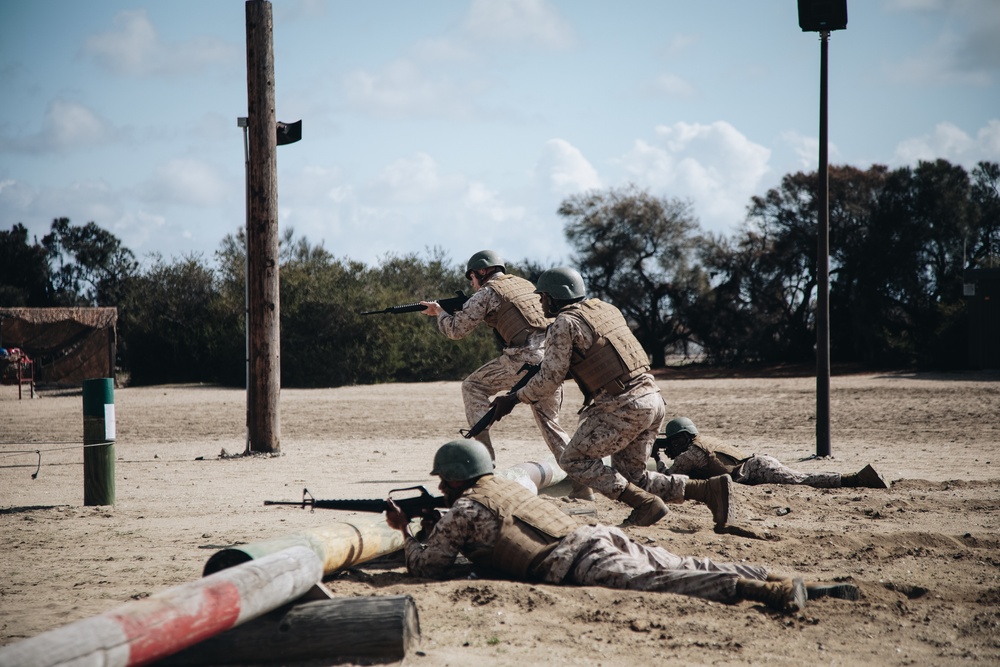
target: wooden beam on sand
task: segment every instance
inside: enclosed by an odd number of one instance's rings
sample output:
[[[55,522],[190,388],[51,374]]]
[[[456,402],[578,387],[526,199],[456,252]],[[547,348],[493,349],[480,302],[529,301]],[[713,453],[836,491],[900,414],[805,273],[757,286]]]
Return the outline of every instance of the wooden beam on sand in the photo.
[[[289,535],[269,540],[227,548],[213,554],[206,563],[204,571],[206,575],[295,546],[308,548],[314,551],[323,564],[323,575],[328,575],[341,569],[352,567],[402,549],[403,542],[401,533],[389,527],[383,519],[373,523],[359,523],[337,522]],[[495,474],[516,481],[535,493],[562,481],[566,475],[553,461],[520,463]]]
[[[149,664],[276,609],[299,598],[321,581],[322,564],[311,549],[293,547],[139,600],[129,602],[101,615],[75,622],[0,648],[0,665],[7,667],[53,667],[62,666],[129,667]]]

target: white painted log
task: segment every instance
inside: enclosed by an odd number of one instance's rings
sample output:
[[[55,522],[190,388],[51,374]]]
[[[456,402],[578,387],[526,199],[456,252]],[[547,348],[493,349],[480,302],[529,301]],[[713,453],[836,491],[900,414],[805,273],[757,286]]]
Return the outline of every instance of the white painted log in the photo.
[[[0,665],[7,667],[124,667],[149,664],[291,602],[309,591],[322,577],[322,564],[311,549],[294,547],[167,590],[144,599],[129,602],[101,615],[81,620],[22,641],[0,648]]]

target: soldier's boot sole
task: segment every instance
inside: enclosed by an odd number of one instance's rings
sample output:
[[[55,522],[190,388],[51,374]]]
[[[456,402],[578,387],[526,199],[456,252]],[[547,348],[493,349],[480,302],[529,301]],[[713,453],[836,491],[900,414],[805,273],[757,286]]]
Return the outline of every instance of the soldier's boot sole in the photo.
[[[807,582],[806,589],[809,601],[825,597],[854,601],[859,600],[861,596],[860,590],[855,584],[843,583]]]

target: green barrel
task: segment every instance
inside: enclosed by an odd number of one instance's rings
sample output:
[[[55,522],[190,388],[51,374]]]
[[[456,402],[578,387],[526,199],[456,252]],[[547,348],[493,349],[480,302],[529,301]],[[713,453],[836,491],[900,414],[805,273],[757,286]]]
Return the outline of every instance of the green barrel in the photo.
[[[84,444],[84,506],[113,505],[115,501],[115,454],[114,445],[116,434],[113,379],[109,378],[85,379],[83,386]]]

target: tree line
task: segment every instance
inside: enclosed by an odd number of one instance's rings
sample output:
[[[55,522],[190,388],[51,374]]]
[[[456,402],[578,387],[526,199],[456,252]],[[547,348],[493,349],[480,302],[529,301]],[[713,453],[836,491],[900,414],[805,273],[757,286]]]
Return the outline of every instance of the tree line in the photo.
[[[730,236],[702,231],[690,203],[679,198],[658,196],[632,186],[583,193],[566,198],[557,210],[573,253],[572,264],[584,277],[590,293],[620,307],[656,367],[664,367],[673,355],[729,366],[762,363],[814,361],[817,284],[817,174],[801,172],[784,176],[779,186],[751,199],[742,225]],[[962,292],[963,274],[968,269],[997,267],[1000,256],[1000,165],[983,161],[970,171],[939,159],[893,170],[877,164],[866,170],[848,166],[830,167],[830,289],[831,361],[883,368],[960,368],[965,364],[968,324]],[[79,227],[60,217],[42,239],[30,239],[22,223],[0,233],[0,306],[113,306],[118,307],[119,367],[134,384],[203,381],[242,387],[245,380],[245,232],[225,236],[211,261],[194,254],[168,260],[154,254],[144,268],[114,235],[91,222]],[[438,334],[433,320],[418,314],[361,316],[361,312],[467,290],[463,258],[452,261],[443,249],[383,258],[374,266],[341,258],[286,229],[280,245],[281,385],[295,387],[458,379],[496,354],[496,341],[484,327],[459,342]],[[531,280],[547,267],[527,258],[507,268]]]

